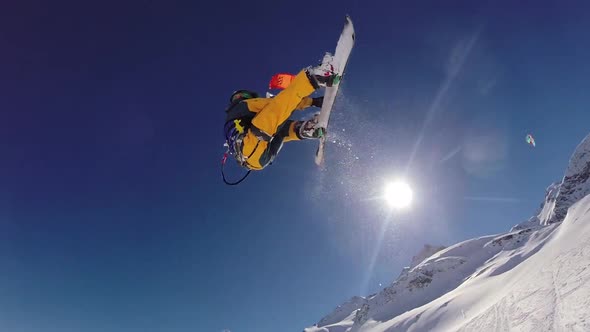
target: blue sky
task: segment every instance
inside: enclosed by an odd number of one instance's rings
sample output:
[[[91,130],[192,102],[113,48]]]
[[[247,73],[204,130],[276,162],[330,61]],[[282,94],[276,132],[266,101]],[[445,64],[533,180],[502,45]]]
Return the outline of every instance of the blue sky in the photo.
[[[40,331],[301,331],[353,295],[368,295],[392,281],[424,243],[447,245],[476,236],[502,232],[531,216],[541,202],[545,187],[562,176],[570,154],[588,132],[590,95],[585,90],[590,75],[587,7],[544,2],[531,4],[454,2],[452,6],[426,2],[419,5],[354,1],[324,2],[253,3],[216,1],[207,6],[177,2],[24,3],[10,4],[0,15],[0,293],[0,329],[19,332]],[[265,92],[270,77],[277,72],[294,72],[314,63],[335,46],[345,13],[353,16],[358,38],[333,115],[325,169],[313,165],[314,143],[288,143],[274,164],[236,187],[223,186],[219,169],[223,148],[222,126],[227,99],[233,90],[244,88]],[[393,215],[379,198],[384,180],[404,176],[416,191],[413,208]],[[530,131],[538,141],[533,150],[523,140]]]

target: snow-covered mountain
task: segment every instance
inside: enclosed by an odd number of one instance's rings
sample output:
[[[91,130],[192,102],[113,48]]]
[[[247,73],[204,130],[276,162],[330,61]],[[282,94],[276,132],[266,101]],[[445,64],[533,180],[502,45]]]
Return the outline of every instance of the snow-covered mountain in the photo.
[[[575,150],[562,181],[548,187],[545,198],[537,214],[503,234],[486,236],[465,241],[446,248],[427,246],[413,258],[411,266],[404,269],[395,281],[378,293],[367,297],[355,297],[303,332],[422,331],[506,331],[510,330],[529,331],[590,331],[590,134]]]
[[[552,203],[553,207],[547,210],[548,214],[541,216],[541,223],[545,225],[550,223],[554,223],[563,221],[570,207],[576,202],[590,193],[590,134],[579,144],[571,158],[564,177],[561,183],[554,188],[555,196]]]

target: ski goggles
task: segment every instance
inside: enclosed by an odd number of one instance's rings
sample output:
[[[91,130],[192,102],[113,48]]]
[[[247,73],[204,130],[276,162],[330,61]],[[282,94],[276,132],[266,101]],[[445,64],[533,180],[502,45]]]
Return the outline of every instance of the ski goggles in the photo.
[[[242,90],[244,91],[238,91],[231,96],[230,102],[233,103],[237,101],[246,100],[244,99],[258,98],[258,94],[250,91]]]

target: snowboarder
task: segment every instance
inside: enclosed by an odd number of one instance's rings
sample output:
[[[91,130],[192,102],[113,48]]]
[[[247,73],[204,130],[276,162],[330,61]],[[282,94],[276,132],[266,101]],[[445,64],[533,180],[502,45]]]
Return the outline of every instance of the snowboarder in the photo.
[[[273,162],[284,142],[308,139],[317,139],[325,135],[325,128],[315,128],[318,120],[317,113],[313,118],[303,121],[288,120],[295,110],[301,110],[312,106],[322,107],[323,97],[311,98],[311,94],[322,87],[328,87],[332,85],[336,77],[331,57],[324,57],[322,63],[315,67],[308,67],[300,71],[286,88],[272,98],[260,98],[256,92],[245,90],[239,90],[233,93],[230,98],[230,103],[226,110],[226,116],[224,129],[228,153],[232,155],[240,165],[250,170],[261,170]]]

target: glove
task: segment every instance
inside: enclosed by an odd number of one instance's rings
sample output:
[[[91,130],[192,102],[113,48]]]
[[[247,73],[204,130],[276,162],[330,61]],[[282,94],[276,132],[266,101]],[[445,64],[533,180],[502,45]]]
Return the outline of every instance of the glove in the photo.
[[[324,97],[322,96],[320,97],[318,97],[312,98],[312,104],[310,105],[320,108],[322,107]]]

